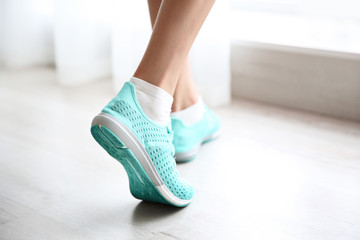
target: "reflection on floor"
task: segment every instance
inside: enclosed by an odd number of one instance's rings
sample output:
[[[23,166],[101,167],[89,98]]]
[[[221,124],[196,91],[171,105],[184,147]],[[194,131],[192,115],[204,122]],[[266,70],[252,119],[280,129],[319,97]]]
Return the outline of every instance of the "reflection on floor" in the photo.
[[[298,111],[271,106],[244,100],[235,100],[231,106],[214,109],[223,122],[222,136],[216,141],[206,144],[195,161],[177,166],[181,175],[193,183],[196,192],[194,202],[183,209],[135,200],[129,193],[127,176],[121,165],[110,157],[91,137],[89,129],[91,119],[113,95],[110,81],[103,81],[76,88],[61,88],[56,84],[54,71],[45,69],[22,72],[0,72],[0,233],[1,239],[229,239],[342,239],[360,239],[360,124]]]

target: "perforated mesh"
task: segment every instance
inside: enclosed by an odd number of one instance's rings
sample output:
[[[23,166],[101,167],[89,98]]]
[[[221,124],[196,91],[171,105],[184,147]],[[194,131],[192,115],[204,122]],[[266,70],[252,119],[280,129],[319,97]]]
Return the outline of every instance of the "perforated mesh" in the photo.
[[[182,199],[191,199],[193,195],[193,189],[186,181],[179,177],[179,174],[176,169],[176,164],[173,156],[175,152],[172,142],[172,133],[170,129],[166,127],[161,128],[152,124],[141,115],[139,111],[123,100],[117,100],[109,107],[123,117],[129,120],[130,125],[129,127],[143,144],[161,178],[169,190],[176,196]]]
[[[221,124],[219,119],[205,104],[205,111],[201,120],[194,124],[189,126],[185,125],[181,119],[173,118],[171,119],[172,123],[172,127],[175,133],[173,141],[177,154],[182,153],[190,152],[203,142],[206,137],[210,136],[214,133],[219,130]],[[181,159],[181,157],[177,160],[189,160],[187,159]],[[190,156],[191,159],[194,155]]]

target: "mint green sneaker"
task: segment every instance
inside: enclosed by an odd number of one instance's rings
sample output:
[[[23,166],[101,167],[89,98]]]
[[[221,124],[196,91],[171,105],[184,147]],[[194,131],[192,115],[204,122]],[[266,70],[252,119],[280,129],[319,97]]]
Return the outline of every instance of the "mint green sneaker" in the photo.
[[[154,122],[144,113],[137,100],[135,86],[130,82],[126,82],[121,90],[118,94],[93,120],[91,126],[91,132],[96,141],[113,157],[119,161],[124,167],[128,175],[131,194],[136,198],[154,202],[169,204],[179,207],[183,207],[189,204],[193,197],[193,187],[180,177],[176,169],[176,163],[174,158],[175,150],[172,142],[173,134],[169,121],[169,126],[161,126]]]
[[[205,105],[205,110],[202,119],[194,125],[188,126],[185,125],[182,120],[175,118],[171,119],[172,123],[172,127],[174,132],[174,136],[173,143],[175,147],[175,156],[177,162],[185,162],[193,160],[196,156],[202,144],[208,142],[217,138],[220,132],[220,126],[221,124],[219,118]]]

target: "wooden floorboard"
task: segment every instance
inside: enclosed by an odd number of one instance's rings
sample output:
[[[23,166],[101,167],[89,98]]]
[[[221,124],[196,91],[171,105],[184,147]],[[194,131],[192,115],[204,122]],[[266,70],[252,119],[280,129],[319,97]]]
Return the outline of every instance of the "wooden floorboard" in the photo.
[[[91,120],[114,94],[111,82],[105,80],[74,88],[65,88],[57,85],[54,71],[50,69],[35,69],[26,71],[0,71],[0,240],[27,239],[250,239],[293,239],[360,240],[360,124],[340,119],[238,99],[229,106],[214,109],[222,121],[222,134],[220,138],[203,146],[196,160],[192,162],[178,165],[179,173],[195,186],[195,200],[184,209],[139,201],[131,196],[125,171],[119,163],[111,158],[92,138],[90,132]]]

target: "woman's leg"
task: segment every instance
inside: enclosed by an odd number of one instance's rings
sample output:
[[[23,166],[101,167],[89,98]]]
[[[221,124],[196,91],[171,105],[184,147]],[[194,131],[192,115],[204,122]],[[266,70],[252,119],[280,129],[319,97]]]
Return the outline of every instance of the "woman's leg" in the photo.
[[[179,78],[176,87],[174,95],[174,100],[172,106],[172,112],[176,112],[184,109],[194,104],[198,101],[199,95],[196,88],[193,78],[190,65],[189,58],[187,57]],[[148,4],[149,8],[151,22],[152,28],[154,26],[157,16],[162,0],[148,0]]]
[[[193,105],[198,102],[199,96],[193,77],[191,70],[189,58],[187,57],[176,87],[174,95],[174,98],[172,106],[172,112],[177,112],[181,110],[185,109]]]
[[[215,0],[163,0],[158,11],[151,38],[145,53],[134,75],[135,76],[163,89],[172,95],[174,95],[178,82],[180,76],[184,68],[188,53],[200,29]],[[151,12],[152,7],[149,8]]]
[[[175,155],[178,163],[194,159],[199,149],[199,145],[204,142],[210,141],[216,137],[220,127],[220,121],[212,111],[204,106],[204,104],[197,91],[191,71],[189,58],[187,57],[178,80],[173,97],[173,100],[171,110],[172,128],[174,131],[173,143],[175,148]],[[162,0],[148,0],[149,9],[152,27],[154,27]]]
[[[173,101],[174,92],[191,46],[200,28],[213,4],[214,0],[162,0],[155,22],[152,35],[146,51],[133,77],[125,84],[116,97],[111,100],[93,120],[91,130],[93,136],[108,153],[122,163],[129,177],[130,189],[134,197],[141,199],[169,204],[181,207],[188,205],[193,197],[193,187],[179,176],[174,157],[173,131],[169,125],[171,105]]]

